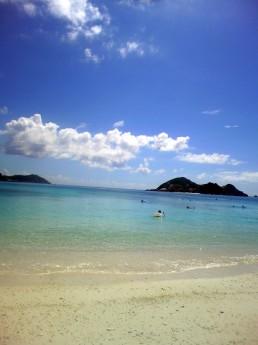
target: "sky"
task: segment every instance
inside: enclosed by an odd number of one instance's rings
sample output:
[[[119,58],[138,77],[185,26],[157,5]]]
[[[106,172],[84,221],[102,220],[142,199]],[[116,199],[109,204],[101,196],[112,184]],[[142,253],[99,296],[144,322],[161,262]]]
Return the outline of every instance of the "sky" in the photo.
[[[52,183],[106,187],[141,189],[155,188],[173,178],[183,176],[199,184],[211,182],[221,185],[231,183],[249,195],[258,194],[258,0],[38,0],[0,0],[0,172],[6,175],[34,173],[46,178]]]

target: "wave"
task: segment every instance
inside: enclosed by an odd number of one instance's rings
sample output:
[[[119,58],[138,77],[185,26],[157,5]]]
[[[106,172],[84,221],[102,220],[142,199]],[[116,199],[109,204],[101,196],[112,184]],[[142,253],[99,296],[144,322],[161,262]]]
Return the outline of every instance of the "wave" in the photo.
[[[31,275],[69,274],[70,273],[95,274],[131,275],[156,275],[180,273],[197,270],[207,270],[217,268],[233,267],[237,266],[258,264],[258,255],[245,255],[240,257],[235,256],[229,257],[224,256],[219,258],[211,258],[203,260],[190,259],[188,260],[177,260],[173,261],[161,259],[150,262],[143,262],[136,264],[128,261],[115,263],[108,265],[104,262],[83,262],[70,265],[63,265],[59,263],[51,263],[47,262],[43,263],[20,264],[10,263],[2,263],[0,267],[0,274]]]

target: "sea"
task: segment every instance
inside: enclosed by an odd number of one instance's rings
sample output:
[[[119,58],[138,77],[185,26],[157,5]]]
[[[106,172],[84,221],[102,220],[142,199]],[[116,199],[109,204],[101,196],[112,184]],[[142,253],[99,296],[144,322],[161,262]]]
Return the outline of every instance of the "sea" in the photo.
[[[88,273],[128,275],[133,274],[159,274],[176,273],[199,269],[207,270],[216,267],[224,267],[258,265],[258,198],[206,195],[88,187],[0,182],[0,274],[29,274],[34,275],[60,273]],[[165,217],[154,217],[153,214],[159,210],[165,213]]]

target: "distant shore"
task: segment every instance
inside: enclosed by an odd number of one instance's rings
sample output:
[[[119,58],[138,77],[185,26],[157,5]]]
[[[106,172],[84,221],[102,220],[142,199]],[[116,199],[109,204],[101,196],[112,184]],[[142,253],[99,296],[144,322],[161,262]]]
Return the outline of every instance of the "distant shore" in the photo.
[[[203,271],[201,275],[198,271],[183,275],[157,277],[122,277],[99,275],[90,275],[76,274],[12,277],[6,280],[3,276],[0,277],[1,305],[0,343],[4,345],[48,344],[52,343],[56,345],[75,344],[92,344],[96,345],[107,344],[117,345],[126,344],[130,345],[141,344],[155,345],[160,344],[165,345],[173,343],[180,344],[186,343],[200,345],[209,343],[214,344],[242,344],[255,345],[258,341],[257,325],[258,317],[257,280],[258,272],[255,268],[252,272],[237,274],[232,270],[233,275],[228,275],[226,271],[217,270]]]
[[[43,178],[39,176],[34,174],[26,175],[15,175],[11,176],[3,175],[0,172],[0,181],[3,182],[15,182],[32,183],[47,184],[51,184],[50,182]]]
[[[170,192],[188,193],[199,194],[219,195],[232,196],[237,196],[248,197],[248,195],[237,189],[234,185],[230,184],[224,185],[225,186],[220,186],[216,183],[209,182],[201,185],[194,182],[184,177],[177,177],[163,183],[155,189],[149,189],[149,191]]]

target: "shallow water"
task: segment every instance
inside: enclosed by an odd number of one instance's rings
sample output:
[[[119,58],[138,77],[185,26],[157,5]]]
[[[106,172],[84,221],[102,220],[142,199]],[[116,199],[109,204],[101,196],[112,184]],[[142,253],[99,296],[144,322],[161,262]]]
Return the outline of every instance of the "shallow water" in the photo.
[[[211,196],[192,194],[168,193],[130,190],[13,183],[0,183],[0,269],[2,273],[28,273],[33,274],[59,272],[80,272],[128,274],[133,273],[143,274],[150,273],[158,274],[172,272],[180,272],[198,268],[220,267],[258,263],[258,198]],[[152,214],[160,209],[166,213],[164,218],[155,218]],[[142,198],[147,202],[141,203]]]

